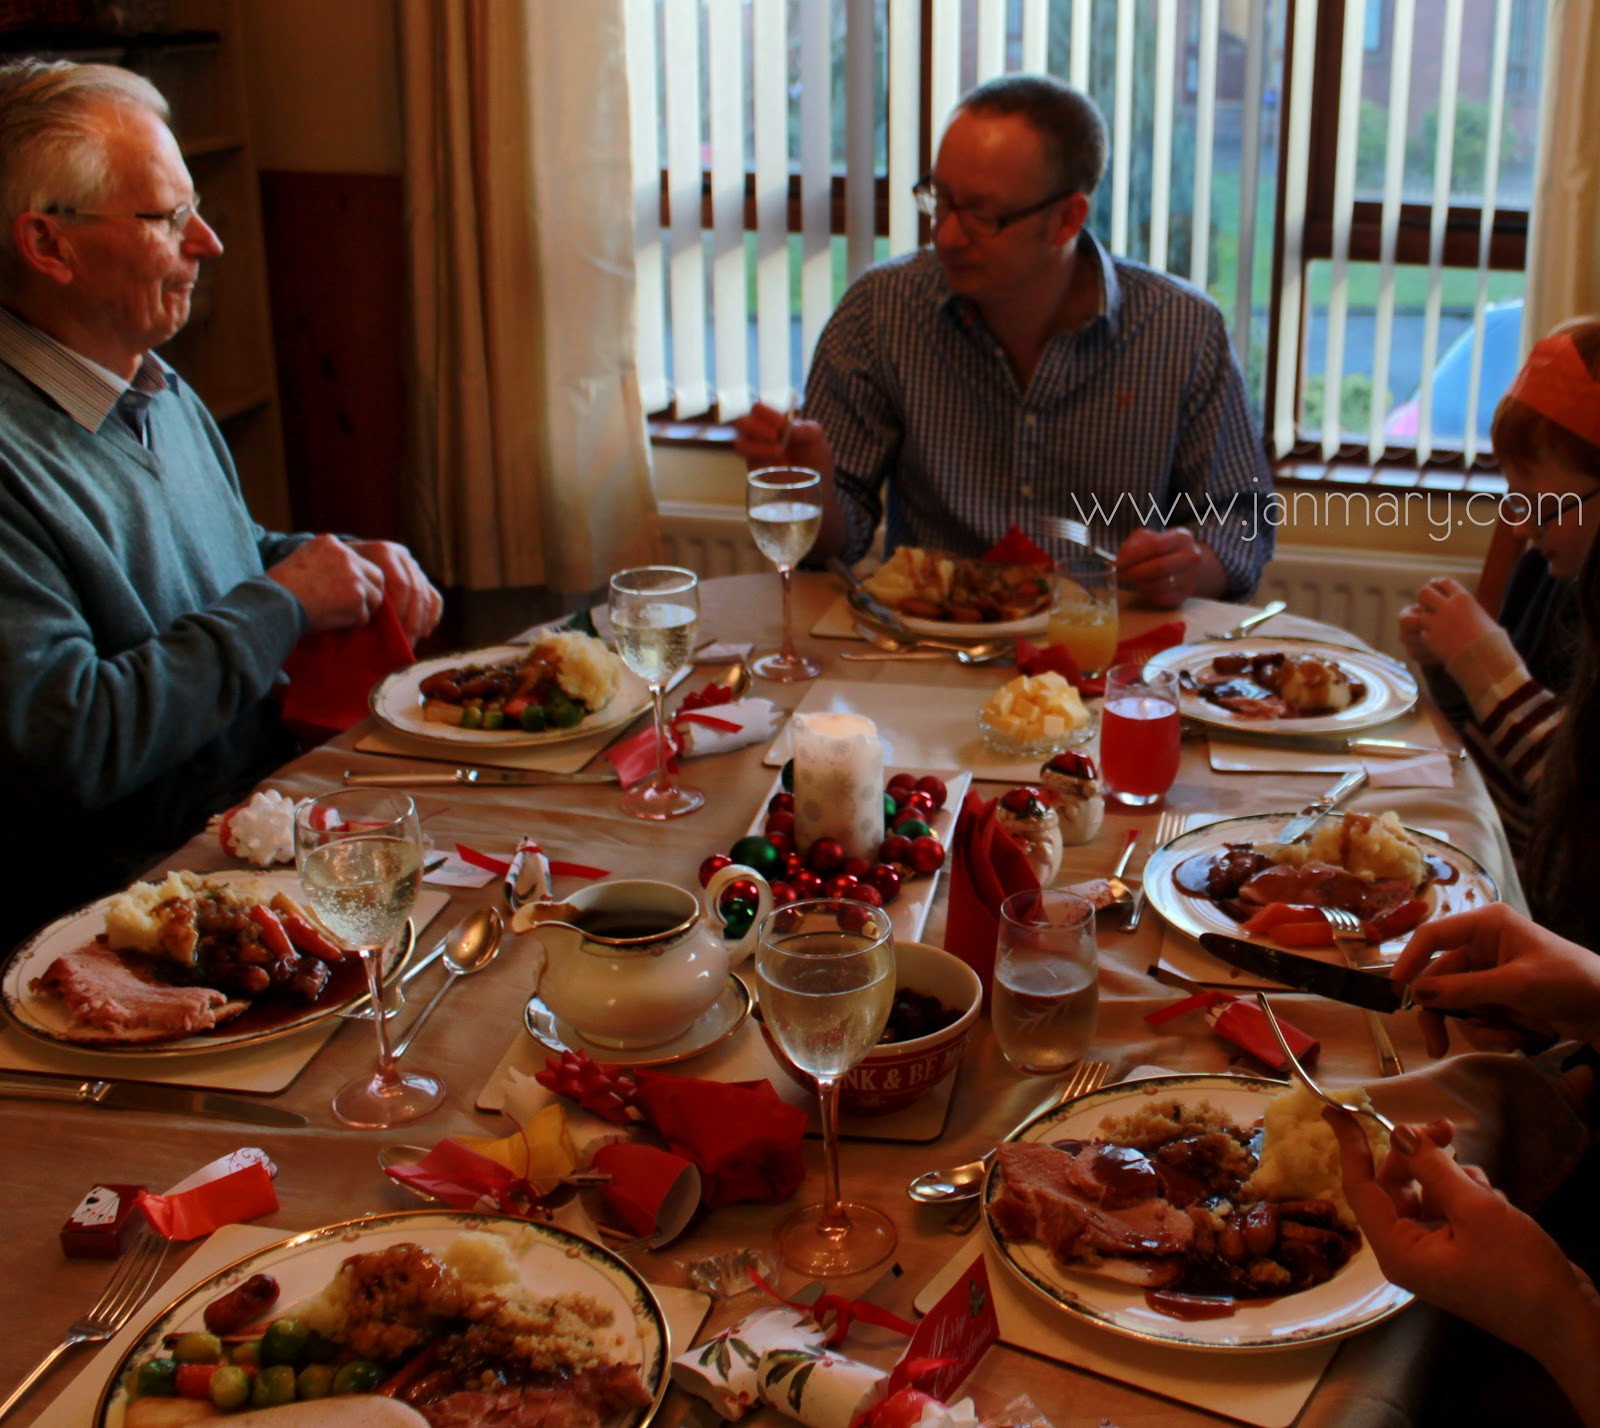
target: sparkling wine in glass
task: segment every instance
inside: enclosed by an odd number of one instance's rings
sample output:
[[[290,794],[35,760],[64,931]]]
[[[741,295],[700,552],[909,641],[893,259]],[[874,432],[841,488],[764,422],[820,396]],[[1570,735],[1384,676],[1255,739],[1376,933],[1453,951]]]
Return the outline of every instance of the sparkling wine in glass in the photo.
[[[896,1244],[896,1231],[887,1216],[869,1205],[841,1199],[838,1160],[838,1079],[862,1060],[877,1043],[887,1022],[895,986],[895,960],[889,920],[883,909],[841,900],[800,901],[772,911],[760,924],[756,961],[761,1014],[770,1033],[788,1058],[818,1082],[826,1171],[825,1200],[796,1209],[776,1229],[782,1261],[797,1272],[821,1277],[849,1275],[886,1259]]]
[[[619,654],[626,665],[649,685],[653,700],[657,758],[655,773],[625,791],[622,808],[633,816],[661,821],[690,813],[704,805],[704,794],[697,789],[675,784],[669,775],[664,700],[666,688],[674,674],[689,663],[695,640],[699,611],[698,576],[685,568],[651,565],[615,573],[610,582],[610,616]]]
[[[782,636],[779,649],[752,660],[751,669],[760,677],[790,683],[814,678],[821,672],[819,663],[795,651],[792,630],[792,576],[795,565],[807,554],[817,539],[822,519],[821,478],[817,470],[801,467],[772,467],[749,472],[746,485],[747,520],[754,540],[763,555],[777,567],[782,583]]]
[[[348,1083],[335,1094],[331,1108],[343,1123],[362,1128],[388,1128],[417,1119],[441,1104],[444,1082],[426,1073],[401,1070],[391,1053],[384,1001],[383,968],[386,952],[411,914],[421,880],[423,841],[416,809],[409,796],[391,791],[354,789],[328,794],[302,805],[295,814],[296,859],[306,900],[325,927],[362,957],[367,972],[379,1058],[373,1075]]]

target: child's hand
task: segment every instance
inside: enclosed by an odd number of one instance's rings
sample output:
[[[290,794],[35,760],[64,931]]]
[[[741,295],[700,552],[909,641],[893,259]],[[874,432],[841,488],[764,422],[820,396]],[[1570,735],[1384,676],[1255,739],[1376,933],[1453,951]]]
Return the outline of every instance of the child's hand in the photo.
[[[1482,636],[1496,628],[1494,621],[1467,590],[1453,579],[1441,577],[1429,582],[1419,590],[1416,604],[1407,608],[1400,617],[1401,634],[1408,650],[1424,663],[1447,664]]]

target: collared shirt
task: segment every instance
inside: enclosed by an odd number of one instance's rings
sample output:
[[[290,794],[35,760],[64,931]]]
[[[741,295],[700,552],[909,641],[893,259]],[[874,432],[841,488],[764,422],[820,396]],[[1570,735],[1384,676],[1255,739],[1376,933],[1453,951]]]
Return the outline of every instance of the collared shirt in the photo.
[[[79,425],[91,433],[98,431],[130,389],[152,397],[177,386],[177,375],[150,352],[144,354],[138,371],[130,382],[0,307],[0,359],[55,401]]]
[[[839,498],[850,529],[846,558],[863,555],[887,501],[887,541],[979,555],[1015,526],[1050,551],[1061,544],[1042,535],[1043,517],[1083,520],[1097,537],[1119,541],[1137,527],[1186,526],[1218,555],[1234,595],[1253,590],[1274,546],[1265,504],[1273,489],[1262,444],[1219,308],[1196,288],[1138,265],[1111,259],[1086,231],[1078,255],[1098,266],[1102,311],[1078,329],[1050,340],[1025,390],[1002,348],[969,301],[952,292],[931,249],[873,267],[850,287],[820,337],[808,381],[805,414],[823,424],[834,458]]]

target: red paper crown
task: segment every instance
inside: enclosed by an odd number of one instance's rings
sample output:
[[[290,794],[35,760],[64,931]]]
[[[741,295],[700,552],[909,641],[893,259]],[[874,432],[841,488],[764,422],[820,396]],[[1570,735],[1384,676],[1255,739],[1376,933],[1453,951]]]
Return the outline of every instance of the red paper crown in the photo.
[[[1560,333],[1542,339],[1533,346],[1526,361],[1506,395],[1600,448],[1600,381],[1591,375],[1570,334]]]

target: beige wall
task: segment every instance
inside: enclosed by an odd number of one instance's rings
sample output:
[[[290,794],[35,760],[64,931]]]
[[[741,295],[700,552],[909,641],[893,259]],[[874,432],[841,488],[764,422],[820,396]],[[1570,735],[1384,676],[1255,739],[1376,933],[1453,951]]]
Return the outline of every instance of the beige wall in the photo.
[[[396,0],[243,0],[241,7],[247,92],[258,167],[264,170],[398,175],[402,166],[402,139],[395,30]]]

